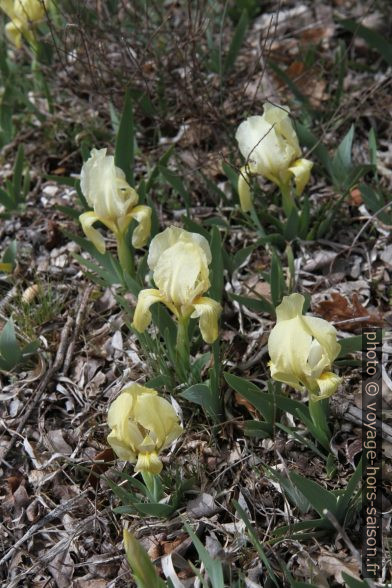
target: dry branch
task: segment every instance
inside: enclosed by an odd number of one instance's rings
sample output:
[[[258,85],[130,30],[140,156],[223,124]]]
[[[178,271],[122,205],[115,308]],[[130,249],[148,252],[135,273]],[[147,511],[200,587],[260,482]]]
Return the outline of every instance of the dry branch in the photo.
[[[36,390],[35,394],[30,403],[16,430],[16,434],[12,437],[8,446],[3,451],[1,458],[4,461],[9,452],[14,446],[16,442],[17,436],[21,434],[30,416],[39,402],[49,383],[59,370],[63,364],[68,342],[70,332],[74,322],[73,318],[69,316],[62,330],[61,334],[59,347],[53,365],[48,370],[38,386]]]

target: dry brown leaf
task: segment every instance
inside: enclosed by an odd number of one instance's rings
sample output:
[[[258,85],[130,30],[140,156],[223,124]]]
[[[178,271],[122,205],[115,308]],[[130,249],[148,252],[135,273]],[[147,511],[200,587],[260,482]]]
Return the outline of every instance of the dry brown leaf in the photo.
[[[348,331],[355,331],[367,326],[381,326],[383,322],[381,315],[377,312],[368,311],[360,302],[357,294],[353,293],[351,301],[350,301],[337,292],[332,292],[331,295],[332,300],[328,300],[320,301],[315,307],[315,311],[319,314],[326,320],[330,322],[335,322],[339,323],[339,328]],[[364,320],[357,320],[362,317]],[[354,323],[353,319],[356,319]]]
[[[48,449],[63,455],[71,455],[73,450],[71,446],[65,441],[64,436],[64,432],[60,429],[52,430],[47,432],[47,442],[46,444]]]
[[[235,393],[234,398],[235,402],[237,405],[244,406],[254,418],[257,418],[258,412],[257,414],[257,410],[254,407],[246,398],[241,395],[237,393]]]
[[[352,558],[348,560],[345,555],[333,554],[323,552],[318,558],[319,569],[327,576],[333,576],[337,583],[345,584],[342,574],[343,572],[347,574],[358,578],[359,574],[358,562]]]
[[[309,28],[302,32],[300,36],[302,43],[309,43],[314,44],[319,43],[332,36],[333,34],[333,27],[315,27]]]
[[[295,61],[287,68],[286,73],[291,79],[295,79],[299,76],[303,74],[305,71],[305,65],[303,62],[299,61]]]
[[[306,69],[305,64],[301,61],[293,61],[285,71],[285,73],[295,84],[304,95],[309,98],[310,103],[315,107],[320,106],[320,103],[328,99],[330,95],[326,92],[327,84],[326,80],[321,77],[321,75],[314,67]],[[280,86],[285,86],[284,82],[280,81]]]
[[[206,493],[202,493],[193,500],[189,501],[187,505],[187,514],[195,518],[205,517],[209,517],[216,513],[220,508],[215,501],[213,495]]]
[[[317,270],[327,268],[332,266],[337,256],[337,253],[332,251],[326,250],[320,250],[320,251],[313,253],[312,257],[303,264],[303,270],[309,272],[313,272]]]
[[[57,588],[69,588],[72,584],[72,580],[74,572],[74,563],[71,557],[68,549],[64,549],[64,550],[52,559],[48,565],[48,569],[52,576],[56,584]]]
[[[9,486],[10,490],[12,494],[16,491],[21,484],[24,479],[22,475],[18,473],[15,473],[15,474],[6,478],[6,480]]]
[[[350,195],[348,199],[348,203],[352,206],[354,206],[359,207],[363,202],[362,196],[360,191],[358,188],[354,188],[350,191]]]
[[[251,298],[258,298],[260,295],[270,301],[271,301],[271,291],[270,284],[264,281],[259,280],[257,276],[253,276],[247,280],[244,285],[246,289],[245,295]]]
[[[207,140],[211,135],[212,131],[210,125],[204,124],[197,121],[191,121],[186,124],[186,128],[184,133],[179,142],[180,146],[186,148],[191,146],[198,145],[203,141]]]

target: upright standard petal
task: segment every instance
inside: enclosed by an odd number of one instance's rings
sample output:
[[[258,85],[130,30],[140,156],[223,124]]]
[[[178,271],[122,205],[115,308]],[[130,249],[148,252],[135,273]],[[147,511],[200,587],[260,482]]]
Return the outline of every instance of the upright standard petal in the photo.
[[[239,146],[241,152],[247,161],[252,174],[258,174],[263,176],[278,184],[280,180],[280,173],[288,168],[291,162],[296,158],[297,154],[296,150],[285,139],[278,131],[279,127],[278,123],[270,122],[263,116],[251,116],[239,126],[236,136]]]
[[[294,129],[289,115],[291,110],[286,106],[277,106],[267,103],[263,106],[265,120],[276,126],[277,133],[281,135],[291,147],[292,151],[292,157],[300,157],[301,151],[296,133]]]
[[[30,23],[37,22],[43,19],[45,15],[45,2],[38,0],[15,0],[15,12],[18,17],[23,20],[27,23],[32,22]]]
[[[290,168],[289,166],[289,171],[294,175],[296,187],[296,191],[297,197],[301,195],[307,183],[309,182],[311,170],[313,166],[313,162],[307,159],[301,158],[294,162]]]
[[[22,46],[22,26],[18,21],[14,20],[6,24],[5,29],[6,35],[10,42],[19,50]]]
[[[10,20],[12,20],[16,17],[15,13],[14,4],[14,0],[0,0],[0,9],[3,10]]]
[[[209,243],[205,237],[197,233],[192,233],[176,226],[170,226],[153,238],[149,247],[148,264],[150,269],[154,270],[163,253],[172,246],[178,243],[193,243],[199,246],[204,252],[208,264],[210,263],[212,258]]]
[[[299,294],[293,294],[284,298],[282,303],[277,307],[277,323],[271,332],[268,343],[271,360],[270,365],[273,379],[283,382],[299,390],[306,388],[313,397],[318,394],[321,399],[333,394],[341,378],[330,372],[333,361],[339,353],[340,347],[336,339],[336,331],[332,325],[322,319],[302,315],[304,297]]]
[[[300,159],[301,151],[297,136],[292,124],[287,107],[265,104],[263,116],[251,116],[240,124],[236,133],[236,137],[240,151],[245,159],[250,173],[263,176],[278,185],[281,191],[289,189],[292,176],[293,174],[296,182],[297,195],[300,195],[309,179],[312,163],[304,159]],[[244,198],[249,204],[249,197],[246,187],[240,177],[238,186],[244,194]]]
[[[329,323],[325,320],[317,317],[304,316],[303,319],[307,329],[311,334],[319,343],[327,355],[331,365],[340,352],[341,347],[337,340],[337,332],[334,326]]]
[[[92,149],[89,159],[82,166],[80,177],[80,184],[81,190],[89,205],[94,207],[95,198],[94,193],[96,192],[97,184],[96,179],[98,175],[100,166],[106,156],[107,148],[99,149]]]
[[[302,315],[303,307],[305,300],[304,296],[298,293],[294,293],[289,296],[284,296],[281,304],[276,307],[277,322],[279,323],[280,321],[292,319]]]
[[[116,180],[117,176],[113,156],[106,156],[92,161],[89,173],[89,181],[91,191],[89,195],[90,199],[93,203],[94,210],[99,217],[115,219],[124,215],[124,210],[122,202],[117,193],[117,184]]]
[[[150,207],[143,205],[139,205],[132,209],[130,216],[136,220],[139,224],[138,225],[133,232],[132,237],[132,243],[133,247],[137,248],[141,248],[145,246],[147,242],[150,235],[151,229],[151,217],[152,211]]]
[[[302,324],[299,317],[278,322],[273,329],[270,334],[268,342],[268,349],[271,360],[271,370],[274,374],[274,379],[278,379],[279,373],[279,381],[287,382],[292,381],[298,381],[303,385],[306,381],[308,370],[307,362],[312,341],[312,337],[307,331],[302,328]]]
[[[172,302],[175,307],[190,306],[194,299],[209,288],[208,269],[207,261],[203,250],[196,244],[192,242],[179,242],[164,251],[155,267],[154,274],[154,280],[159,290],[164,296],[166,300]]]
[[[249,212],[252,207],[252,201],[249,183],[250,179],[249,175],[246,170],[247,166],[243,166],[240,171],[238,179],[238,191],[240,202],[241,208],[243,212]]]
[[[193,303],[194,309],[195,309],[191,317],[194,318],[200,318],[199,324],[201,333],[203,338],[206,343],[211,344],[218,338],[218,323],[222,308],[218,302],[208,297],[198,297]]]
[[[326,369],[330,368],[331,363],[324,349],[316,339],[313,339],[310,349],[308,359],[309,377],[313,379],[317,379],[322,373]]]
[[[106,149],[97,150],[93,148],[89,159],[83,164],[81,172],[81,189],[89,204],[93,207],[96,214],[102,218],[114,220],[123,219],[137,203],[138,196],[135,190],[126,182],[124,172],[119,168],[115,166],[114,157],[106,155]]]
[[[167,447],[178,437],[182,434],[183,430],[178,421],[178,417],[172,405],[165,399],[157,395],[151,399],[145,397],[140,397],[135,408],[135,418],[145,429],[149,431],[149,435],[153,440],[155,447],[158,451]]]
[[[241,153],[245,159],[251,173],[256,174],[264,175],[270,171],[270,160],[268,152],[272,150],[275,154],[276,148],[276,139],[272,125],[267,122],[262,116],[251,116],[240,124],[235,135]]]
[[[107,438],[108,442],[120,459],[132,461],[136,461],[136,447],[141,443],[143,439],[139,430],[132,428],[132,424],[130,420],[132,417],[135,400],[134,395],[125,389],[121,393],[110,405],[107,418],[109,427],[112,429]]]
[[[158,302],[165,302],[164,297],[158,289],[144,289],[139,292],[137,303],[134,314],[132,326],[139,332],[144,332],[150,324],[152,317],[150,310],[151,305]]]

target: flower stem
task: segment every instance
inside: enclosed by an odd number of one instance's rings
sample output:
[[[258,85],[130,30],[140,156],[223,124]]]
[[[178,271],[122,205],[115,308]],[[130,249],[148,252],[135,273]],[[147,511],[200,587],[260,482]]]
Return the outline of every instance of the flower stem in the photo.
[[[190,367],[190,346],[188,332],[189,320],[189,316],[185,316],[179,318],[178,322],[176,344],[176,355],[178,371],[181,378],[184,382],[188,379],[189,375]]]
[[[284,183],[280,184],[280,189],[282,197],[282,203],[283,209],[287,217],[288,218],[294,206],[293,197],[292,199],[290,184],[282,184]]]
[[[319,435],[319,440],[321,444],[325,447],[325,449],[329,450],[329,445],[331,434],[328,423],[328,414],[329,400],[328,398],[320,400],[315,400],[310,392],[309,397],[309,410],[312,421]]]
[[[127,273],[134,278],[135,274],[135,269],[133,257],[130,246],[126,242],[125,234],[119,233],[117,235],[117,248],[120,265],[124,273]]]
[[[33,76],[34,85],[34,89],[37,94],[42,93],[43,89],[43,79],[39,59],[39,49],[40,51],[39,45],[35,40],[31,40],[30,44],[32,52],[31,69]]]
[[[150,499],[155,502],[159,501],[156,495],[156,491],[157,487],[155,483],[155,475],[147,471],[143,471],[142,473],[142,477],[146,487],[150,495]]]

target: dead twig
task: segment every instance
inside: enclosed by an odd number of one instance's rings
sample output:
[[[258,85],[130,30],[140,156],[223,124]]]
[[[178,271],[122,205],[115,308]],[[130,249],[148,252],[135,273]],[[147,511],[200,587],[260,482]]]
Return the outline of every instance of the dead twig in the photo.
[[[63,374],[66,376],[70,367],[76,342],[78,338],[81,329],[83,317],[90,295],[94,287],[91,285],[82,292],[80,304],[79,303],[79,296],[75,306],[79,306],[75,321],[75,326],[73,334],[70,342],[68,348],[64,362],[63,367]]]
[[[383,212],[392,205],[392,203],[390,201],[386,204],[375,213],[369,217],[365,224],[361,227],[360,231],[359,231],[354,239],[352,244],[350,248],[349,247],[348,255],[350,255],[353,248],[361,235],[365,230],[369,224]]]
[[[53,377],[63,364],[71,329],[74,322],[73,318],[69,315],[61,333],[60,342],[53,365],[48,370],[38,386],[34,397],[31,401],[29,406],[21,420],[15,432],[15,436],[12,437],[8,446],[3,451],[1,458],[2,462],[4,460],[9,452],[14,446],[17,439],[17,435],[20,435],[24,428],[30,416],[34,410],[46,388]]]
[[[72,498],[63,504],[60,504],[49,513],[43,517],[36,523],[28,529],[28,530],[8,551],[3,557],[0,561],[0,566],[10,559],[15,551],[24,543],[30,539],[37,531],[44,527],[50,522],[59,517],[63,514],[69,511],[71,504],[79,500],[87,491],[87,490]]]

